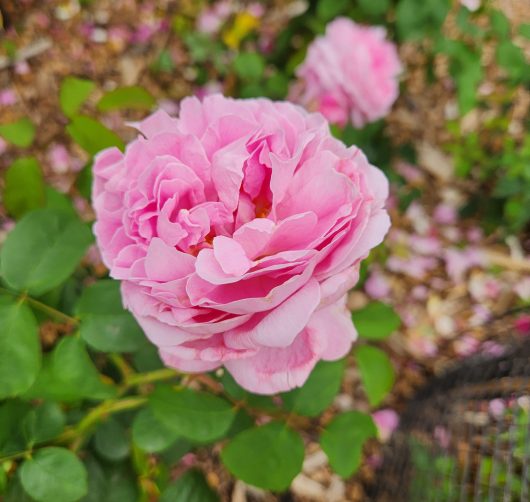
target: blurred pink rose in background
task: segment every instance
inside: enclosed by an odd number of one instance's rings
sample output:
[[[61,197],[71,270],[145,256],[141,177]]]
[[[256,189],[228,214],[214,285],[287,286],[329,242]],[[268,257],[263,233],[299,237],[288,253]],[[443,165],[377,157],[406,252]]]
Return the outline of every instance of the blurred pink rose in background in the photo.
[[[310,108],[320,111],[330,122],[343,126],[350,120],[353,125],[359,128],[386,115],[397,98],[399,90],[398,78],[401,68],[396,46],[385,39],[386,34],[384,28],[359,25],[346,18],[337,18],[327,26],[325,35],[316,38],[308,49],[306,59],[297,70],[297,75],[303,84],[298,97],[294,89],[291,98]]]
[[[384,204],[389,192],[387,178],[355,147],[348,148],[332,137],[325,119],[289,103],[264,99],[236,100],[213,94],[202,101],[192,97],[182,101],[179,118],[172,118],[161,110],[136,125],[142,135],[126,147],[125,154],[113,147],[100,153],[95,160],[93,198],[97,218],[95,232],[102,255],[112,277],[121,281],[124,304],[130,309],[168,366],[191,372],[209,371],[224,365],[240,385],[255,393],[275,393],[302,385],[318,360],[332,360],[345,356],[357,336],[345,303],[345,294],[357,281],[360,261],[384,238],[390,224]]]

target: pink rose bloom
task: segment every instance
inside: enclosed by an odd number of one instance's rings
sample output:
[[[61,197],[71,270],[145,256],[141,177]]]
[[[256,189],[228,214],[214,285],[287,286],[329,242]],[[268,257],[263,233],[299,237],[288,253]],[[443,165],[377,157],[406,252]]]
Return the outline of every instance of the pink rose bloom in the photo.
[[[388,194],[388,179],[355,147],[347,148],[332,136],[322,115],[308,113],[293,104],[262,99],[236,100],[213,94],[201,101],[194,97],[182,100],[179,118],[172,118],[161,110],[136,125],[142,135],[126,147],[125,154],[112,147],[97,155],[94,166],[93,200],[97,219],[94,229],[102,255],[112,277],[122,281],[122,298],[168,366],[187,372],[209,371],[224,365],[240,385],[253,392],[269,394],[301,386],[318,360],[335,360],[347,354],[357,335],[345,306],[345,293],[357,282],[359,262],[384,238],[390,223],[384,204]]]
[[[398,96],[399,87],[398,78],[401,68],[396,46],[385,39],[386,35],[384,28],[359,25],[346,18],[337,18],[327,26],[325,35],[317,37],[309,47],[305,61],[297,70],[297,76],[305,82],[305,88],[300,98],[300,102],[308,107],[315,106],[330,122],[345,125],[349,119],[356,128],[384,117]]]

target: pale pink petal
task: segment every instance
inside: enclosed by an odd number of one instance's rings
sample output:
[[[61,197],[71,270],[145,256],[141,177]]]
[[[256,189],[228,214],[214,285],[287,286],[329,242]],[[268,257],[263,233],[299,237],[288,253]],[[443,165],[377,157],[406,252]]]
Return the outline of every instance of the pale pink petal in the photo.
[[[319,348],[317,342],[305,331],[298,335],[290,347],[282,348],[263,348],[254,356],[248,358],[226,361],[225,366],[239,384],[246,389],[257,394],[271,394],[286,391],[303,385],[318,360]]]
[[[271,220],[264,218],[256,218],[237,229],[233,236],[234,240],[238,242],[242,246],[245,251],[246,256],[253,260],[260,254],[267,244],[275,227],[275,223]]]
[[[277,307],[262,317],[255,323],[251,322],[236,329],[224,335],[227,346],[239,348],[246,347],[255,348],[260,346],[269,347],[285,347],[290,345],[296,337],[304,328],[320,301],[320,287],[317,281],[311,279],[306,285]]]
[[[149,138],[164,132],[174,132],[177,128],[178,120],[169,116],[166,112],[160,109],[145,119],[139,122],[132,122],[127,125],[135,128],[141,132],[145,137]]]
[[[183,359],[169,352],[163,348],[159,348],[159,353],[162,360],[166,366],[170,367],[182,372],[191,373],[200,373],[214,370],[223,364],[219,362],[212,362],[197,360]]]
[[[378,430],[378,434],[380,439],[384,442],[388,441],[399,424],[399,416],[394,410],[390,409],[384,409],[374,412],[372,415],[373,420]]]
[[[353,324],[351,317],[351,312],[345,307],[345,298],[336,303],[316,311],[310,319],[306,329],[310,333],[312,338],[317,339],[321,349],[320,355],[323,360],[335,360],[344,357],[350,350],[353,343],[357,338],[357,332]]]
[[[213,253],[222,270],[228,275],[241,276],[251,267],[252,263],[247,257],[243,248],[236,240],[223,236],[216,236],[213,241]]]
[[[159,281],[169,281],[183,277],[193,272],[195,267],[195,258],[189,254],[183,253],[165,244],[163,240],[158,238],[153,238],[150,243],[147,253],[145,263],[145,268],[148,278]]]

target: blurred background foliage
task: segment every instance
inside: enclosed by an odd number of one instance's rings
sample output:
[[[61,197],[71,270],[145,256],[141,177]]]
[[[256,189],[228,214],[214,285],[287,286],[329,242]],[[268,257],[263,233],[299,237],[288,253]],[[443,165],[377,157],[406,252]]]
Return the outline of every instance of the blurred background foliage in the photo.
[[[390,394],[396,378],[396,365],[405,366],[384,342],[403,325],[391,301],[371,300],[357,307],[353,315],[362,341],[346,361],[319,364],[304,387],[274,398],[249,395],[225,373],[199,376],[180,375],[163,368],[154,348],[147,343],[132,317],[121,306],[118,285],[107,278],[89,232],[93,216],[90,203],[92,157],[104,147],[123,147],[134,133],[126,125],[158,106],[176,114],[179,100],[186,95],[219,92],[238,97],[286,98],[309,43],[338,15],[363,23],[386,26],[388,36],[399,44],[404,66],[401,97],[390,117],[361,129],[331,127],[334,134],[349,145],[358,145],[392,180],[396,221],[417,201],[424,203],[449,179],[461,194],[458,221],[471,221],[498,240],[510,235],[520,236],[525,252],[530,218],[530,137],[528,133],[530,21],[514,23],[497,2],[453,2],[449,0],[342,0],[227,2],[221,13],[213,2],[197,1],[130,2],[124,1],[73,0],[41,2],[2,2],[2,29],[0,43],[0,164],[3,170],[0,327],[0,489],[6,502],[131,501],[229,500],[239,480],[272,492],[284,492],[301,470],[306,446],[320,443],[333,472],[350,481],[347,500],[362,500],[359,484],[349,478],[360,469],[364,446],[370,452],[378,433],[370,412],[404,397]],[[421,165],[433,180],[428,189],[396,169],[396,162]],[[382,245],[368,261],[381,267],[396,250]],[[355,395],[359,409],[340,409],[336,395]],[[364,265],[359,287],[369,276]],[[354,368],[356,378],[348,379],[348,368]]]

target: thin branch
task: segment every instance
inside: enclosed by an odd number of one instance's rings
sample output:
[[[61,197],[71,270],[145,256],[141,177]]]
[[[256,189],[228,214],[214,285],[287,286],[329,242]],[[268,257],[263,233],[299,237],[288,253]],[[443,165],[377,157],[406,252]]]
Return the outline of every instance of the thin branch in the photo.
[[[503,253],[496,251],[486,250],[486,248],[483,252],[487,260],[492,264],[504,268],[517,271],[523,271],[530,272],[530,260],[527,259],[515,258]]]
[[[18,51],[13,58],[2,56],[0,58],[0,70],[5,69],[20,62],[25,61],[32,58],[37,56],[43,53],[53,46],[51,38],[44,37],[46,38],[41,38],[26,47],[23,48]]]
[[[63,321],[77,326],[79,324],[79,320],[60,311],[35,299],[29,296],[25,293],[20,293],[6,288],[0,287],[0,293],[8,294],[22,301],[25,301],[36,309],[50,316],[50,317],[54,317]]]

